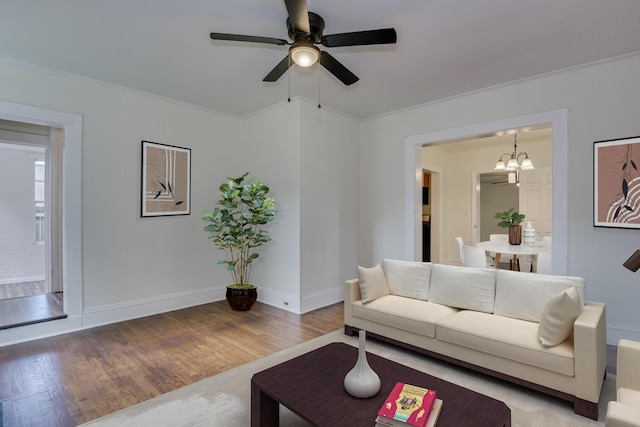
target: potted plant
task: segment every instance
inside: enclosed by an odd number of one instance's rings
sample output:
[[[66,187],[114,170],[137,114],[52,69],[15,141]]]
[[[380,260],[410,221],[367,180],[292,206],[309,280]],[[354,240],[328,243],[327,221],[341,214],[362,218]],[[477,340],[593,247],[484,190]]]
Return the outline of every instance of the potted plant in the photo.
[[[221,199],[217,203],[214,211],[204,210],[201,218],[209,223],[204,229],[217,248],[225,252],[225,259],[219,260],[217,264],[227,264],[227,270],[231,272],[233,283],[227,286],[226,298],[231,308],[238,311],[247,311],[252,307],[257,299],[257,289],[250,281],[251,270],[253,261],[259,257],[256,249],[271,240],[266,230],[260,227],[272,221],[277,212],[274,199],[267,196],[269,189],[261,180],[255,179],[249,182],[245,182],[248,172],[237,178],[230,178],[219,187]]]
[[[525,215],[513,210],[515,209],[511,207],[508,211],[502,212],[497,212],[494,217],[501,220],[498,224],[500,227],[509,229],[509,244],[516,245],[521,244],[522,234],[522,228],[521,224],[525,217]]]

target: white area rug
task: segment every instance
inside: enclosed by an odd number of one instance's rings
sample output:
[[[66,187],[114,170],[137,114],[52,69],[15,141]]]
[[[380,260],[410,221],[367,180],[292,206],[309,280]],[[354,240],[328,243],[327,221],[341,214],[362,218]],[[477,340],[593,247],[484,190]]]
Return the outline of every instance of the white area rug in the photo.
[[[116,426],[120,427],[169,426],[193,427],[200,426],[250,426],[250,381],[253,374],[332,342],[345,342],[356,347],[358,343],[357,338],[344,335],[342,329],[334,332],[179,389],[95,420],[82,426]],[[512,410],[512,426],[517,427],[564,427],[603,426],[607,402],[615,399],[615,375],[608,374],[602,390],[599,408],[599,422],[573,414],[573,404],[467,370],[374,340],[368,340],[366,347],[368,351],[505,402]],[[281,426],[305,426],[308,425],[290,412],[281,408]]]

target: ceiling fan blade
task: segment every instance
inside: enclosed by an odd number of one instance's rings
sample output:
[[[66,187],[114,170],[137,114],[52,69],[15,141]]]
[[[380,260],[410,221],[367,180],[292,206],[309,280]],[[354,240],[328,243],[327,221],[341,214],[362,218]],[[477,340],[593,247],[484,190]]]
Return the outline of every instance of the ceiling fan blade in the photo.
[[[389,28],[383,29],[374,30],[343,33],[322,36],[321,40],[322,46],[331,47],[383,44],[391,44],[396,43],[397,37],[396,32],[394,28]]]
[[[256,36],[242,35],[220,33],[210,32],[210,38],[214,40],[222,40],[233,41],[250,42],[270,44],[281,45],[285,45],[289,43],[286,40],[274,38]]]
[[[346,85],[348,86],[356,82],[360,79],[356,76],[333,57],[323,50],[320,57],[320,64],[324,67]]]
[[[298,31],[305,33],[310,33],[310,29],[307,5],[305,0],[285,0],[287,10],[292,28]]]
[[[291,65],[292,61],[291,62],[288,54],[281,62],[277,64],[274,68],[263,80],[265,82],[275,82],[288,70]]]

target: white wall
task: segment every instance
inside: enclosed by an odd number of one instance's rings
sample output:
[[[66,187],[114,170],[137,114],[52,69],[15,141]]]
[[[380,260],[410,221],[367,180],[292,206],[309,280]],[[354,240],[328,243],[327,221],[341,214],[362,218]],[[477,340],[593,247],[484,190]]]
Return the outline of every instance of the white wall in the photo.
[[[301,288],[302,312],[309,311],[344,299],[344,281],[357,276],[359,200],[359,143],[360,121],[325,107],[318,109],[316,103],[302,101],[302,138],[301,167],[302,171],[301,206]]]
[[[0,146],[0,284],[15,283],[40,280],[44,280],[45,266],[45,245],[35,243],[34,196],[34,151],[25,146],[14,145],[14,149]],[[44,158],[43,150],[38,150],[41,152],[40,157]]]
[[[361,210],[367,214],[361,215],[360,262],[371,264],[385,257],[404,257],[407,241],[405,219],[405,163],[403,142],[407,136],[559,109],[567,108],[569,117],[569,191],[568,197],[569,220],[568,274],[586,277],[588,299],[605,302],[607,306],[608,343],[616,343],[621,336],[640,340],[640,319],[636,314],[640,293],[637,276],[622,267],[622,262],[639,247],[639,231],[594,228],[592,224],[592,205],[593,141],[638,135],[637,115],[640,110],[640,87],[637,83],[637,76],[640,71],[640,57],[634,56],[494,88],[369,120],[363,123],[361,138],[361,166],[363,178],[361,182]],[[373,210],[374,205],[383,208]]]
[[[256,260],[252,275],[254,284],[258,287],[258,300],[295,312],[299,312],[300,290],[300,194],[301,188],[300,145],[301,131],[299,102],[295,100],[289,103],[280,104],[247,118],[243,125],[242,169],[251,173],[250,178],[260,178],[271,188],[270,194],[276,201],[278,212],[274,220],[266,227],[272,240],[260,252],[261,256]]]
[[[229,274],[215,264],[218,257],[202,230],[200,211],[214,206],[220,181],[248,169],[272,186],[281,211],[272,229],[275,242],[264,255],[265,288],[273,298],[294,296],[301,307],[335,279],[329,276],[307,288],[301,265],[307,273],[306,254],[317,255],[310,242],[316,240],[315,232],[306,233],[307,223],[314,223],[316,203],[302,198],[306,187],[317,189],[302,169],[308,164],[317,167],[309,144],[334,138],[349,141],[356,125],[338,114],[317,121],[307,107],[294,103],[282,105],[243,120],[93,81],[4,60],[0,65],[0,100],[82,115],[82,284],[85,327],[220,298]],[[385,257],[404,258],[407,246],[405,200],[405,136],[566,108],[569,114],[569,255],[569,273],[587,278],[587,298],[607,303],[609,342],[614,344],[621,335],[640,340],[640,322],[635,307],[640,298],[639,278],[620,265],[638,246],[638,231],[592,227],[592,141],[638,135],[637,115],[640,109],[640,57],[631,57],[494,88],[365,121],[361,126],[359,154],[359,191],[355,185],[344,188],[340,200],[359,200],[359,220],[352,220],[352,207],[346,208],[347,220],[328,219],[325,231],[335,225],[347,234],[343,243],[358,239],[359,249],[344,248],[338,256],[345,257],[337,275],[355,275],[356,257],[361,265],[374,265]],[[139,217],[140,143],[143,139],[192,148],[192,216],[144,219]],[[334,170],[343,181],[351,182],[356,173],[341,163]],[[322,134],[304,139],[306,128]],[[335,247],[336,236],[330,237],[326,250]],[[358,237],[349,229],[359,223]],[[348,145],[344,155],[352,155]],[[319,165],[329,163],[326,156]]]
[[[3,60],[0,67],[0,100],[78,114],[83,116],[82,143],[82,323],[85,327],[187,306],[222,298],[228,278],[212,261],[215,250],[202,229],[201,210],[213,207],[217,197],[217,187],[224,177],[240,173],[241,119],[235,118],[172,101],[53,71]],[[141,139],[192,148],[192,189],[191,216],[144,218],[140,216]],[[0,331],[0,345],[14,338],[11,332]],[[19,340],[28,339],[29,333],[22,329]],[[33,333],[48,333],[40,330]]]
[[[358,168],[359,121],[326,108],[318,109],[315,104],[302,99],[295,99],[288,103],[280,104],[250,117],[244,122],[243,168],[264,181],[272,188],[279,210],[276,220],[268,226],[272,241],[262,251],[253,276],[260,279],[259,299],[294,312],[305,312],[343,300],[343,280],[355,277],[357,264]]]

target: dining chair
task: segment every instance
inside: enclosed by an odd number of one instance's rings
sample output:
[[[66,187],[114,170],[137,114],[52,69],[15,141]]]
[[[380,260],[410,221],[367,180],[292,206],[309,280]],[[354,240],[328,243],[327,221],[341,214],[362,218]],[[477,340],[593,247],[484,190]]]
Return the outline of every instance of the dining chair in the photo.
[[[508,242],[508,234],[489,234],[489,240],[499,242]],[[513,266],[512,267],[513,261],[511,256],[508,261],[502,257],[498,264],[509,264],[509,269],[512,270]],[[516,260],[518,270],[520,270],[520,257],[517,257]],[[488,255],[493,259],[495,259],[496,253],[492,252]]]
[[[540,274],[552,274],[551,269],[551,252],[542,252],[537,255],[537,268],[536,272]]]
[[[464,256],[463,249],[464,243],[462,237],[455,237],[455,239],[458,245],[459,252],[459,256],[461,264],[464,265]]]
[[[476,246],[472,246],[462,245],[463,257],[463,267],[485,267],[492,266],[492,263],[488,262],[488,260],[484,249]]]

